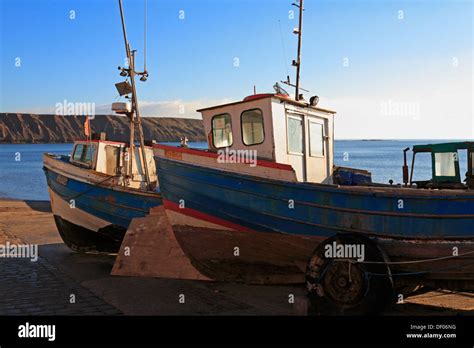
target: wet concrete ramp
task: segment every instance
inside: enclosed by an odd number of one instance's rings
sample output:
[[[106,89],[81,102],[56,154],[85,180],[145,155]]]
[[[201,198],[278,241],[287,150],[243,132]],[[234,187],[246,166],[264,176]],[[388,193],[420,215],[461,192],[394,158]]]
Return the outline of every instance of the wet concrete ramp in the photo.
[[[199,280],[211,280],[198,271],[191,263],[189,258],[185,254],[176,238],[165,212],[164,207],[160,207],[154,208],[150,215],[146,217],[133,219],[126,233],[112,270],[111,274],[115,276],[131,276],[165,278]]]

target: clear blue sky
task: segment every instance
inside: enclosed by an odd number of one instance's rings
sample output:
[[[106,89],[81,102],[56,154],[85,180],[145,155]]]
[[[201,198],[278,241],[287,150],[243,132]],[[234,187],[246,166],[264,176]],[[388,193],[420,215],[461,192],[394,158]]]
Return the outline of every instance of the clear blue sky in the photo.
[[[447,81],[457,81],[467,74],[471,74],[463,89],[472,95],[473,1],[415,1],[351,0],[344,1],[306,0],[303,46],[302,85],[321,97],[321,105],[343,110],[344,117],[350,117],[350,107],[343,102],[356,99],[355,109],[360,108],[368,100],[381,93],[377,100],[427,103],[436,99],[423,93],[412,98],[400,92],[424,81],[432,86],[446,85]],[[290,64],[296,52],[296,36],[290,33],[298,21],[289,19],[288,11],[297,9],[288,0],[148,0],[148,58],[149,82],[139,85],[139,98],[150,102],[240,99],[251,92],[255,83],[259,92],[271,91],[273,83],[285,78],[288,70],[293,79],[294,71]],[[93,102],[101,106],[116,101],[117,94],[113,84],[121,80],[116,67],[124,61],[124,49],[117,0],[0,0],[0,60],[1,68],[0,112],[49,110],[64,99],[74,102]],[[130,42],[138,51],[140,68],[143,55],[143,0],[123,0]],[[472,103],[466,102],[468,109],[463,117],[472,117]],[[15,67],[16,57],[21,58],[21,67]],[[240,61],[240,67],[233,67],[236,56]],[[75,20],[69,19],[71,10],[75,11]],[[453,58],[457,60],[456,71],[452,69]],[[184,10],[185,20],[179,18],[180,10]],[[344,57],[348,58],[349,66],[343,66]],[[435,129],[433,135],[428,137],[437,137],[439,132]],[[403,19],[399,19],[399,11],[403,11]],[[469,133],[459,133],[459,137],[465,137]],[[397,132],[393,137],[405,137]],[[450,104],[460,102],[453,99]]]

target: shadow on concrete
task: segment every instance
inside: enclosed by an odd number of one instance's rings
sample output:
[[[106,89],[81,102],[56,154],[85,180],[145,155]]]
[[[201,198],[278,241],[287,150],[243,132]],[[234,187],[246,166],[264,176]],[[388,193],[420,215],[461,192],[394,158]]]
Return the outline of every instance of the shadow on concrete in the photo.
[[[101,278],[106,278],[110,277],[110,273],[115,259],[115,255],[99,254],[89,254],[73,252],[64,243],[57,243],[53,244],[39,245],[39,256],[45,259],[55,267],[60,269],[70,277],[80,282],[90,280]]]
[[[111,276],[110,274],[116,255],[100,254],[87,254],[72,252],[63,242],[39,246],[39,256],[44,259],[53,267],[58,269],[64,274],[88,289],[102,300],[112,305],[126,315],[295,315],[294,310],[287,300],[288,294],[294,294],[298,296],[305,296],[306,291],[304,286],[280,286],[250,285],[235,283],[227,283],[169,279]],[[402,304],[392,304],[382,315],[388,316],[433,316],[474,315],[473,311],[410,302],[409,300]],[[178,294],[186,294],[186,307],[179,303],[177,299]],[[427,297],[434,296],[427,293]]]

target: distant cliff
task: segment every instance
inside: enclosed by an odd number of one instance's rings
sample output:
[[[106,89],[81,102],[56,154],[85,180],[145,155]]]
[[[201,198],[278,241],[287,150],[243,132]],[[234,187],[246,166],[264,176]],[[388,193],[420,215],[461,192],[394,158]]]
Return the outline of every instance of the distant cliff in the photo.
[[[84,138],[83,128],[85,116],[69,116],[47,115],[4,113],[0,113],[0,143],[67,143]],[[145,140],[155,140],[160,142],[179,141],[180,137],[186,136],[191,141],[206,141],[201,120],[193,119],[148,117],[142,118]],[[119,141],[129,141],[129,126],[127,117],[111,115],[96,115],[91,122],[92,131],[96,133],[106,132],[107,139]]]

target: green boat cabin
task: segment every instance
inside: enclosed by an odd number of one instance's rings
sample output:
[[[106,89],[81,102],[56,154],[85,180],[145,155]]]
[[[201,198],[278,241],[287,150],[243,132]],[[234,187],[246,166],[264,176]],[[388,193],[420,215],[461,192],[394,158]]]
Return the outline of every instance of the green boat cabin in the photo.
[[[410,177],[410,187],[414,184],[419,188],[451,188],[455,189],[474,188],[474,142],[452,142],[447,143],[420,145],[413,146],[413,156]],[[413,175],[417,153],[431,153],[431,180],[413,181]],[[460,156],[464,156],[464,152],[467,156],[467,173],[461,173],[460,164]]]

